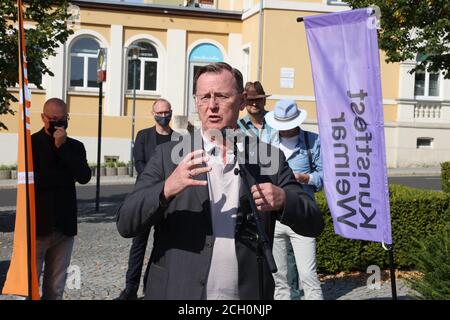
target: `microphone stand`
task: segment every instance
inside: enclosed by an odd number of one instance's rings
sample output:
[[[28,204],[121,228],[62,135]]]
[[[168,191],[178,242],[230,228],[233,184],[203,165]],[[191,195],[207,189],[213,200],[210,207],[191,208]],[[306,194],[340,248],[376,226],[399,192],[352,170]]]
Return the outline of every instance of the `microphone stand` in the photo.
[[[249,215],[253,220],[255,224],[257,233],[255,239],[257,242],[257,259],[258,269],[259,291],[259,298],[261,301],[264,297],[264,289],[263,266],[263,257],[265,259],[270,271],[273,273],[277,273],[277,267],[273,255],[269,240],[262,226],[260,214],[256,207],[250,188],[251,189],[247,178],[248,170],[244,164],[238,162],[237,138],[235,135],[234,140],[234,155],[239,167],[234,170],[235,175],[240,175],[244,184],[243,187],[251,208],[251,214]],[[248,155],[248,144],[247,142],[249,137],[244,137],[244,155]]]

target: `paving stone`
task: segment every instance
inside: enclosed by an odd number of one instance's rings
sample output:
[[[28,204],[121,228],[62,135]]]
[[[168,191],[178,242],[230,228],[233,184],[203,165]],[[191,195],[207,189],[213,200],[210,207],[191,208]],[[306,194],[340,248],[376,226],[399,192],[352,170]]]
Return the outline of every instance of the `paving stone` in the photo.
[[[81,274],[81,284],[79,289],[66,288],[63,299],[72,300],[107,300],[116,298],[124,287],[129,251],[131,240],[122,238],[117,231],[115,223],[115,217],[116,205],[104,206],[101,213],[95,213],[93,203],[80,208],[79,213],[78,234],[75,241],[71,262],[71,266],[78,266]],[[389,281],[383,282],[380,289],[376,290],[367,288],[365,279],[341,278],[332,278],[322,281],[322,287],[325,299],[332,300],[358,300],[381,299],[391,299],[391,289]],[[13,236],[10,226],[1,226],[0,231],[0,289],[3,285],[11,255]],[[412,299],[412,292],[401,279],[397,281],[398,295],[399,299]],[[15,219],[4,215],[12,215],[12,212],[2,212],[1,222],[8,221],[9,223]],[[147,261],[151,251],[152,234],[147,247],[145,262]],[[16,297],[0,295],[0,300],[11,300]],[[138,295],[142,295],[142,280]]]

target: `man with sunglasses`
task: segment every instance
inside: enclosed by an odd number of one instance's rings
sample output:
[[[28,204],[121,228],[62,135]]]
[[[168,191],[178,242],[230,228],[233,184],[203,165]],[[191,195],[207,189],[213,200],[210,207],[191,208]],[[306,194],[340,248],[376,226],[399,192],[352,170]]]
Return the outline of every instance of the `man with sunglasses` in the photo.
[[[177,138],[180,135],[171,129],[170,124],[172,113],[171,103],[165,99],[160,98],[155,101],[152,108],[152,112],[155,120],[155,126],[141,130],[137,133],[136,142],[134,148],[134,157],[136,169],[139,175],[143,172],[148,161],[154,155],[157,145],[165,143]],[[121,293],[117,300],[133,300],[137,299],[137,294],[139,287],[145,253],[150,232],[150,228],[146,228],[134,238],[130,249],[128,265],[128,269],[126,275],[126,287]],[[144,286],[145,286],[147,275],[147,270],[144,276]]]
[[[239,126],[245,133],[258,138],[263,142],[268,143],[278,142],[278,132],[269,126],[266,122],[264,117],[267,112],[265,109],[266,102],[266,98],[270,96],[266,94],[262,85],[258,80],[254,82],[248,82],[245,84],[246,100],[246,108],[247,114],[237,122]]]
[[[91,177],[91,171],[87,163],[85,146],[80,142],[67,136],[68,118],[66,103],[59,98],[51,98],[45,102],[41,116],[44,126],[40,131],[32,135],[36,212],[36,234],[37,238],[36,245],[38,275],[44,274],[42,282],[42,300],[60,300],[63,296],[66,279],[66,273],[70,262],[74,241],[74,237],[77,233],[77,204],[75,182],[82,184],[88,183]]]

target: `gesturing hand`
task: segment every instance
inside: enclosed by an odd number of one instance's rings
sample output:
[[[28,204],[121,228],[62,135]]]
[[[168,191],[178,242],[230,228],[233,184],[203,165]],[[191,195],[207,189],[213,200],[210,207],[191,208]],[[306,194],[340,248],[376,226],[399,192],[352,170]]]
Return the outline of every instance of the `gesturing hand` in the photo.
[[[277,211],[284,208],[286,196],[285,191],[281,188],[276,186],[271,183],[264,183],[260,184],[252,185],[251,189],[252,195],[258,210],[263,212],[266,211]]]
[[[194,179],[194,177],[203,173],[209,172],[212,168],[208,166],[204,167],[203,168],[202,164],[208,161],[209,157],[204,155],[204,150],[195,150],[187,155],[180,163],[172,173],[167,179],[164,185],[164,196],[166,200],[170,199],[180,193],[185,189],[190,186],[203,186],[207,185],[207,181],[199,181]]]
[[[64,127],[56,127],[55,126],[56,130],[53,135],[54,139],[55,146],[58,148],[63,144],[66,142],[67,137],[67,133]]]

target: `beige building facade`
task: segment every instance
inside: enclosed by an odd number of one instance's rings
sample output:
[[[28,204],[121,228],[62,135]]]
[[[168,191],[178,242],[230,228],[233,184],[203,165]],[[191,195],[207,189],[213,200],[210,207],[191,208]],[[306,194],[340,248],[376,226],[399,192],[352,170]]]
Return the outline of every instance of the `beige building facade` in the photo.
[[[55,77],[43,76],[43,90],[32,89],[32,114],[31,123],[33,133],[41,128],[40,114],[45,100],[55,96],[66,101],[70,111],[69,135],[82,141],[86,147],[89,161],[96,162],[99,92],[96,80],[97,50],[105,47],[107,59],[107,79],[103,86],[103,122],[102,159],[113,158],[127,162],[130,158],[133,105],[135,110],[136,124],[135,131],[154,125],[151,113],[151,105],[155,99],[162,97],[172,102],[175,126],[186,118],[194,124],[198,123],[192,96],[192,83],[196,68],[210,62],[225,61],[242,71],[245,81],[260,80],[269,95],[267,108],[271,110],[278,99],[290,97],[309,112],[305,128],[317,132],[314,90],[304,25],[296,21],[297,17],[348,10],[347,6],[340,1],[312,0],[307,1],[245,0],[144,1],[140,3],[121,1],[72,1],[73,8],[79,12],[79,20],[75,22],[73,35],[59,47],[57,55],[46,61]],[[442,74],[409,74],[416,62],[410,61],[398,64],[385,64],[383,52],[380,52],[387,155],[388,167],[434,166],[450,158],[450,80],[444,80]],[[0,163],[7,164],[15,163],[17,155],[17,117],[1,116],[10,130],[0,132],[0,144],[2,148]],[[139,57],[132,58],[132,49],[138,45],[140,49]],[[10,89],[17,95],[17,89]]]

